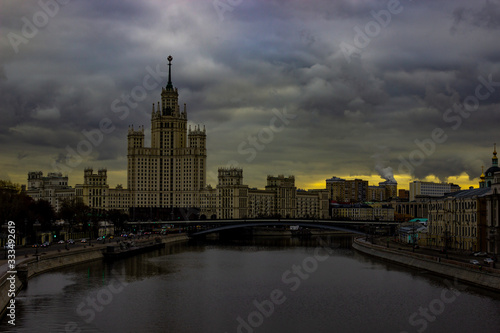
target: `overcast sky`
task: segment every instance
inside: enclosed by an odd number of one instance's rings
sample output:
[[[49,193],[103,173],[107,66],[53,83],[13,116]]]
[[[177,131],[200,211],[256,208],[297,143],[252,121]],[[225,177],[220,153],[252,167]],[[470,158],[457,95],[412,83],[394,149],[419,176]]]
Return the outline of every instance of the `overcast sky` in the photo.
[[[25,185],[28,171],[61,172],[69,175],[71,184],[82,183],[84,167],[107,168],[111,186],[126,184],[128,126],[144,126],[149,147],[151,105],[160,99],[161,86],[166,86],[167,56],[173,55],[172,82],[179,90],[179,105],[187,104],[189,124],[206,126],[208,151],[207,182],[215,186],[217,167],[229,165],[243,167],[245,183],[252,187],[265,187],[267,174],[295,175],[297,186],[303,188],[324,188],[326,177],[364,178],[375,184],[394,175],[401,188],[408,188],[409,180],[451,181],[466,187],[477,184],[482,165],[490,167],[494,141],[500,143],[500,1],[445,0],[441,1],[313,0],[267,1],[247,0],[140,1],[126,0],[51,0],[33,1],[3,0],[0,5],[0,177]]]

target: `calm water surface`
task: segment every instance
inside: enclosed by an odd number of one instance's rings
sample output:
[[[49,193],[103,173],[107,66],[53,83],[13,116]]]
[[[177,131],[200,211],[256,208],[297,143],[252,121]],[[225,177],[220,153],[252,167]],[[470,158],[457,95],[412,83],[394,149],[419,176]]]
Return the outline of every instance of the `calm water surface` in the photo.
[[[500,332],[500,296],[419,271],[380,262],[362,255],[350,249],[351,238],[325,237],[307,240],[266,238],[226,243],[176,244],[162,250],[108,264],[96,262],[45,274],[30,280],[28,288],[18,295],[16,325],[14,329],[5,318],[0,325],[1,332],[281,332]]]

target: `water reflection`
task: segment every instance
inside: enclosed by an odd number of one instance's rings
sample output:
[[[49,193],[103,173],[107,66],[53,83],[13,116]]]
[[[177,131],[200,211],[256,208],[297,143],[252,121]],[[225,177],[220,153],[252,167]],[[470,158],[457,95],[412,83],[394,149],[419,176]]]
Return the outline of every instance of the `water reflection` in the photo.
[[[443,291],[448,292],[451,285],[462,293],[443,309],[435,321],[426,323],[426,332],[457,331],[496,332],[499,322],[500,297],[466,286],[455,285],[450,281],[427,273],[384,262],[359,254],[351,248],[352,238],[329,235],[305,239],[268,237],[243,240],[176,243],[163,249],[110,263],[92,262],[45,274],[30,280],[30,286],[18,296],[17,323],[15,330],[4,321],[0,326],[2,332],[147,332],[239,332],[309,332],[416,332],[424,324],[412,325],[410,318],[416,311],[420,320],[419,309],[439,301]],[[446,293],[449,300],[452,294]]]

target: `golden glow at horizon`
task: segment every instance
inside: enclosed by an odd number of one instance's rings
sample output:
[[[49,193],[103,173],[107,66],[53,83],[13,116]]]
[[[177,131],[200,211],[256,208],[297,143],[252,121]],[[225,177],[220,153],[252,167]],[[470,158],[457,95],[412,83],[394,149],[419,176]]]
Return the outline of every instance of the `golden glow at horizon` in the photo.
[[[332,175],[314,176],[296,175],[295,179],[297,188],[306,189],[326,189],[326,179],[332,178]],[[446,182],[456,184],[460,186],[462,190],[466,190],[471,186],[478,189],[480,180],[479,176],[471,180],[465,172],[460,175],[455,177],[449,177]],[[108,183],[110,187],[115,188],[117,184],[121,184],[125,189],[127,182],[127,169],[121,170],[108,170]],[[386,181],[377,174],[368,176],[366,175],[353,176],[349,175],[336,175],[337,177],[348,180],[351,179],[362,179],[368,181],[370,186],[377,186],[381,182]],[[408,175],[394,176],[398,184],[398,189],[404,189],[409,190],[409,183],[415,180],[417,180]],[[77,184],[81,183],[81,170],[78,169],[69,174],[69,185],[74,187]],[[15,174],[10,174],[10,180],[14,183],[21,184],[26,184],[26,173],[17,173]],[[441,182],[436,176],[432,175],[420,180],[422,181],[439,183]],[[252,182],[246,182],[250,187],[259,185]]]
[[[475,188],[479,188],[479,177],[470,180],[468,175],[464,171],[461,175],[453,177],[449,177],[446,182],[456,184],[460,186],[462,190],[467,190],[471,185]],[[333,177],[330,175],[326,175],[320,180],[316,180],[316,176],[314,180],[309,181],[305,180],[301,182],[301,176],[296,176],[296,187],[304,189],[324,189],[326,186],[326,179]],[[335,176],[346,180],[359,179],[368,181],[370,186],[378,186],[379,182],[386,181],[382,178],[377,173],[372,175],[361,175],[357,176],[343,175],[337,175]],[[401,189],[409,190],[409,183],[418,180],[406,174],[401,176],[395,176],[395,178],[398,183],[398,190]],[[427,182],[442,183],[436,176],[432,175],[420,180],[421,181]],[[313,177],[303,177],[305,178],[311,178]]]

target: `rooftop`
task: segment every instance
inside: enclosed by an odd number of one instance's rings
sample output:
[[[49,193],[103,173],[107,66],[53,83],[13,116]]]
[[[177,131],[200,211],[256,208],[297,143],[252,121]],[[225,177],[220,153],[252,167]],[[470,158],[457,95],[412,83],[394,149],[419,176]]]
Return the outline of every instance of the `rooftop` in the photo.
[[[486,195],[491,191],[491,188],[473,188],[475,189],[463,190],[462,190],[445,194],[445,197],[464,198],[477,196],[480,197]]]

